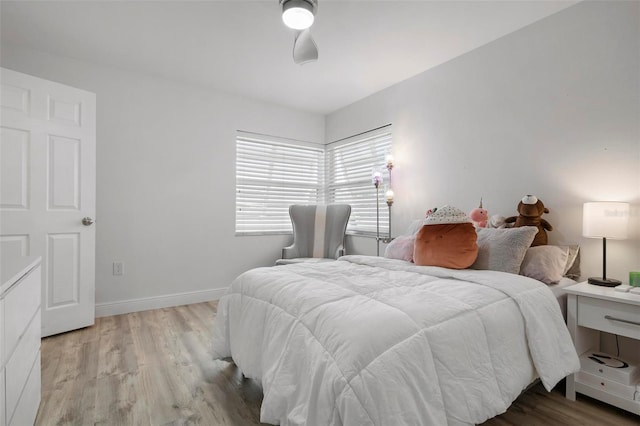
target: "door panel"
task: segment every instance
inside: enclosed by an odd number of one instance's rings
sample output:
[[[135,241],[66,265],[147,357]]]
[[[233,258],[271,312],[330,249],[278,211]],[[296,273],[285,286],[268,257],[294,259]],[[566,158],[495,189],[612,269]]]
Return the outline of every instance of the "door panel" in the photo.
[[[29,178],[28,174],[29,166],[29,132],[26,130],[9,128],[4,126],[0,128],[0,208],[7,209],[28,209],[29,189]]]
[[[62,306],[77,305],[80,300],[78,292],[79,288],[80,265],[79,262],[79,234],[48,234],[48,249],[47,256],[49,261],[45,279],[47,292],[42,299],[46,299],[47,306],[51,308],[57,308]]]
[[[12,110],[27,114],[29,109],[29,91],[27,88],[12,86],[3,82],[0,87],[0,106],[6,110]]]
[[[29,256],[29,235],[2,235],[0,238],[0,252],[3,256],[5,255],[13,257],[25,256]]]
[[[3,256],[13,254],[43,256],[42,290],[42,335],[46,336],[93,324],[95,311],[95,225],[85,226],[81,223],[83,217],[95,218],[95,95],[85,91],[2,68],[0,93],[1,122],[0,163],[2,170],[0,177],[0,252]]]
[[[80,149],[81,141],[78,139],[49,135],[48,152],[48,210],[79,210],[80,200]]]

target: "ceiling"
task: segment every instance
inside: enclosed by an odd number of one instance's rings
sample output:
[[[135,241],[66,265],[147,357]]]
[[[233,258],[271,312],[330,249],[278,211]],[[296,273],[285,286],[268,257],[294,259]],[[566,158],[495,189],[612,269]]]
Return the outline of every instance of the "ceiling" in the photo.
[[[365,1],[321,0],[311,32],[319,48],[319,61],[300,66],[292,63],[293,32],[282,24],[278,0],[234,1],[1,1],[1,39],[3,44],[15,45],[130,71],[145,73],[311,112],[326,114],[465,53],[572,5],[578,1],[486,1]]]

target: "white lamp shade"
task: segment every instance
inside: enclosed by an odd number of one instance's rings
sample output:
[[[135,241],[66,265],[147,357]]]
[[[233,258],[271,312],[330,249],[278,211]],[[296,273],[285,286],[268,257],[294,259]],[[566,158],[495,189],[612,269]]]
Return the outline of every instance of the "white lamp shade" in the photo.
[[[593,238],[627,239],[628,230],[629,208],[629,203],[619,202],[586,202],[583,207],[583,237]]]
[[[392,202],[394,201],[394,197],[395,195],[392,189],[388,189],[385,194],[386,201],[388,202]]]
[[[288,0],[283,3],[283,12],[282,17],[283,21],[287,27],[297,30],[303,30],[308,28],[314,23],[314,16],[313,5],[304,0]]]

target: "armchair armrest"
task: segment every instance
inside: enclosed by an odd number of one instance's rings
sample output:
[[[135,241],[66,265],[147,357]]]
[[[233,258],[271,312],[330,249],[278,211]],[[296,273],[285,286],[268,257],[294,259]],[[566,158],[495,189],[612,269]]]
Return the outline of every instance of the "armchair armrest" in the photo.
[[[298,248],[296,247],[295,243],[291,245],[282,249],[282,259],[291,259],[300,257]]]

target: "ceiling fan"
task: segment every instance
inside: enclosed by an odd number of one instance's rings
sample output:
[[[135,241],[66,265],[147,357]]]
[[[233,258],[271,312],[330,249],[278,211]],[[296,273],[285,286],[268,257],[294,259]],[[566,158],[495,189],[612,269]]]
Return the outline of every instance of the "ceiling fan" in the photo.
[[[309,28],[313,24],[318,5],[318,0],[279,0],[282,10],[282,19],[286,26],[296,30],[293,49],[293,58],[295,63],[301,65],[318,59],[318,51],[316,43],[311,36]]]

